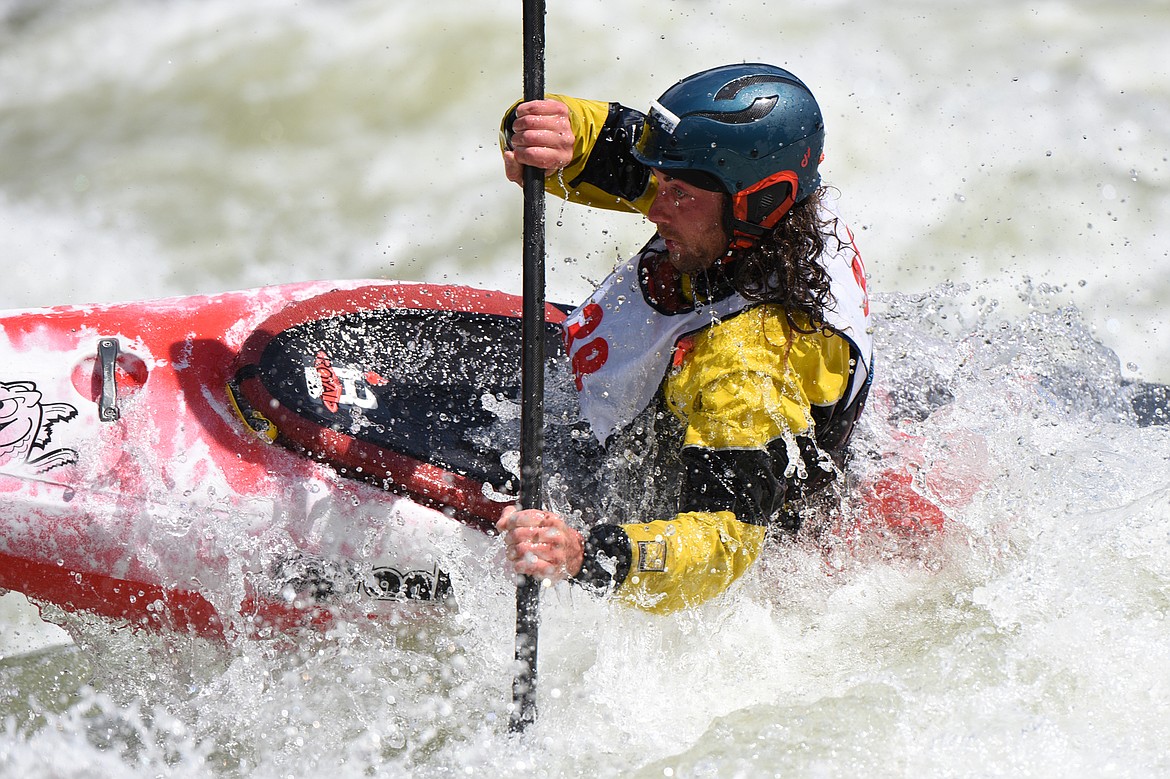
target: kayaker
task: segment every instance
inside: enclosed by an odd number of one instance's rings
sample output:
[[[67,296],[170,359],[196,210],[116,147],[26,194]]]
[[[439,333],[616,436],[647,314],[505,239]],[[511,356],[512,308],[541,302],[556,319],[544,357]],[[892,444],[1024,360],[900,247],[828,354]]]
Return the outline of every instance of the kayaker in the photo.
[[[516,105],[505,115],[501,135],[506,177],[520,184],[524,164],[545,170],[548,192],[589,206],[643,213],[657,230],[639,254],[621,264],[565,322],[565,338],[582,410],[600,443],[612,443],[641,413],[672,422],[680,476],[673,510],[656,516],[614,516],[589,528],[577,528],[554,511],[508,509],[498,524],[515,572],[555,582],[568,579],[650,611],[667,612],[700,603],[727,590],[759,557],[768,532],[795,534],[811,499],[840,477],[851,432],[864,406],[872,375],[869,307],[862,261],[847,226],[832,212],[818,171],[825,136],[821,110],[807,85],[784,69],[764,64],[735,64],[704,71],[672,85],[644,114],[621,105],[556,95]]]

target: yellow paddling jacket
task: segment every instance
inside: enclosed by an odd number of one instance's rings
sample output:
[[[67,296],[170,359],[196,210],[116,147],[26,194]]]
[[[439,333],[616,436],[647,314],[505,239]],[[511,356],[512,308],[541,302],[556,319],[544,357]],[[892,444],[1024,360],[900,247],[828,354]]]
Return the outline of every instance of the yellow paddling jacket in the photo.
[[[603,444],[649,404],[663,405],[678,420],[681,481],[675,514],[657,517],[614,517],[591,528],[586,538],[585,563],[575,580],[649,611],[667,612],[703,602],[727,589],[759,557],[769,524],[792,533],[799,527],[799,500],[829,484],[841,466],[850,432],[864,404],[869,381],[868,311],[860,258],[849,235],[840,241],[829,268],[837,308],[848,307],[816,324],[775,304],[750,303],[731,288],[729,276],[718,271],[686,276],[674,271],[658,238],[616,272],[566,320],[566,343],[585,415]],[[618,105],[551,95],[569,106],[575,141],[573,161],[561,174],[545,180],[549,193],[596,207],[647,213],[656,193],[656,181],[630,154],[643,115]]]

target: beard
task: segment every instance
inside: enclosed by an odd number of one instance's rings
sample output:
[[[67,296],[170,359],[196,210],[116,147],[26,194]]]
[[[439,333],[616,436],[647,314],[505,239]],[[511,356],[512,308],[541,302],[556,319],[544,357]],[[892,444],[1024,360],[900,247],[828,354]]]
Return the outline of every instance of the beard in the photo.
[[[669,262],[679,271],[685,273],[691,273],[708,268],[726,254],[730,242],[730,238],[719,233],[712,233],[710,240],[705,240],[698,243],[682,243],[666,238]]]

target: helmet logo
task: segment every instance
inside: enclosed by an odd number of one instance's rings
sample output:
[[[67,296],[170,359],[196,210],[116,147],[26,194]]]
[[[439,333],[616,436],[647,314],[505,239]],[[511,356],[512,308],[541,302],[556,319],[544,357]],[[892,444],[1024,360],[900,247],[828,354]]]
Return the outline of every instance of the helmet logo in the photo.
[[[656,100],[652,101],[649,113],[651,117],[656,118],[658,122],[667,134],[673,135],[681,120],[679,116],[669,110]]]
[[[801,167],[803,168],[807,167],[810,159],[811,153],[811,147],[807,147],[805,152],[801,161]]]

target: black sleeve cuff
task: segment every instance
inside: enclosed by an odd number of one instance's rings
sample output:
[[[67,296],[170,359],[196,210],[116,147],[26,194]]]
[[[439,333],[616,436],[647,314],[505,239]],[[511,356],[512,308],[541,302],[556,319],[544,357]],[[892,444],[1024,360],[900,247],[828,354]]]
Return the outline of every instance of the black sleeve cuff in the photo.
[[[574,188],[587,184],[632,203],[645,193],[650,181],[650,171],[633,156],[633,150],[644,121],[644,114],[616,103],[610,103],[607,119],[591,150],[581,173],[568,184]]]
[[[583,564],[581,570],[570,580],[591,590],[602,592],[611,591],[621,585],[628,575],[632,561],[632,553],[628,536],[618,525],[602,524],[593,527],[585,539]]]
[[[509,151],[513,150],[511,140],[514,134],[513,125],[516,118],[516,110],[520,103],[517,102],[506,112],[501,121],[500,130],[501,145],[504,149]]]

